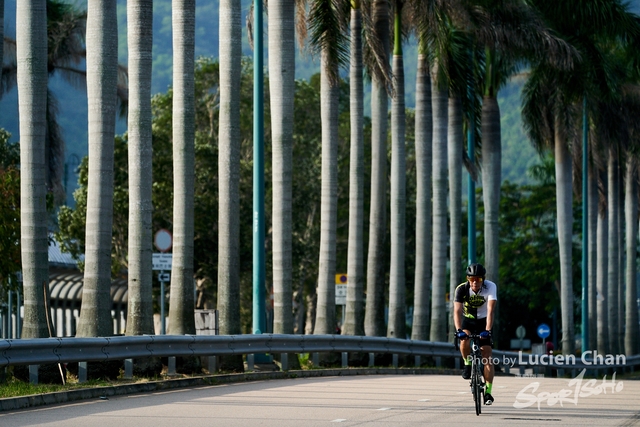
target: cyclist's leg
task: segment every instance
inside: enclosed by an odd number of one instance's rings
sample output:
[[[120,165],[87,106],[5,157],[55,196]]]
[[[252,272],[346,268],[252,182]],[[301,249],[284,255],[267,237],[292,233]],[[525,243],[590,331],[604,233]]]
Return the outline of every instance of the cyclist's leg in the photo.
[[[460,350],[463,360],[467,360],[471,352],[470,341],[469,339],[463,339],[465,340],[460,340]],[[463,331],[469,335],[470,333],[471,332],[467,329],[463,329]]]
[[[460,340],[460,349],[463,360],[467,361],[471,353],[470,339]],[[468,336],[472,333],[477,333],[474,326],[475,324],[472,320],[465,317],[462,322],[462,329]]]
[[[493,383],[494,373],[494,366],[492,360],[492,347],[489,345],[485,345],[481,347],[481,348],[484,365],[484,377],[486,382]]]

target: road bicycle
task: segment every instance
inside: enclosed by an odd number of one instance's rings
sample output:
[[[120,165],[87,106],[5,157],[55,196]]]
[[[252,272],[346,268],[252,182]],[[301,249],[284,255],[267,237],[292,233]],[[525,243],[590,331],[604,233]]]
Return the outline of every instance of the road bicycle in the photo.
[[[467,339],[470,339],[472,364],[471,365],[471,371],[470,386],[475,405],[476,415],[480,416],[484,399],[485,387],[484,374],[483,376],[484,367],[480,345],[480,336],[476,334],[469,334]]]
[[[468,336],[471,341],[471,348],[472,364],[470,384],[471,390],[475,403],[476,415],[480,415],[484,400],[485,384],[483,372],[484,368],[480,346],[480,335],[473,334]]]

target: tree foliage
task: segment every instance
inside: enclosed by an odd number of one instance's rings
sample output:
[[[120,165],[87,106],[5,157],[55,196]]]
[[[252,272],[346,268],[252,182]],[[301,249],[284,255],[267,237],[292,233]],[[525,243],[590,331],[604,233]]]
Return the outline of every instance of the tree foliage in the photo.
[[[0,284],[6,288],[9,284],[9,278],[11,278],[12,288],[16,288],[15,273],[21,269],[20,233],[20,176],[18,166],[20,157],[18,144],[9,144],[10,133],[0,128],[0,252],[2,256],[0,260]]]

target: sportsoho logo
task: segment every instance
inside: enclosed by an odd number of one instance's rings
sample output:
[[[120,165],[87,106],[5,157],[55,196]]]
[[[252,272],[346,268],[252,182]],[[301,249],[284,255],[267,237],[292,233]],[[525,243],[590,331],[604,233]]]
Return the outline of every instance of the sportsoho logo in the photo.
[[[568,388],[564,388],[556,392],[538,391],[541,384],[540,382],[533,382],[521,389],[517,395],[513,407],[519,409],[537,405],[539,411],[542,404],[546,402],[546,406],[555,406],[557,403],[564,407],[564,403],[578,405],[579,398],[584,398],[604,393],[608,393],[612,394],[621,392],[625,386],[622,381],[616,381],[616,372],[608,381],[606,374],[601,381],[594,379],[583,382],[586,368],[581,371],[579,375],[568,382]],[[595,364],[616,365],[625,364],[626,360],[625,356],[619,355],[616,357],[609,355],[599,360],[595,354]],[[568,360],[562,359],[564,363],[560,363],[551,356],[551,360],[539,360],[539,364],[543,366],[552,364],[568,366],[572,364],[571,355]],[[582,361],[587,365],[594,364],[592,360],[591,364],[584,356]],[[575,363],[575,357],[572,362]]]

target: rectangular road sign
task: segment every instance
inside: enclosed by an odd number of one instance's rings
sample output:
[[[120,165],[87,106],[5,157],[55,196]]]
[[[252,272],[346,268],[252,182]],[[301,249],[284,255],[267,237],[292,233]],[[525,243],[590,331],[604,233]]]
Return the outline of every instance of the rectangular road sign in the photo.
[[[344,285],[336,285],[335,292],[335,304],[338,305],[346,305],[347,293],[347,286],[346,284]]]
[[[153,259],[152,261],[153,265],[152,270],[165,270],[170,271],[172,266],[172,253],[153,253]]]
[[[170,280],[170,273],[160,273],[158,276],[159,281],[164,282],[169,282]]]

